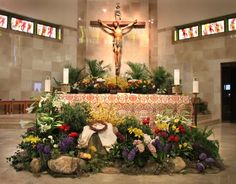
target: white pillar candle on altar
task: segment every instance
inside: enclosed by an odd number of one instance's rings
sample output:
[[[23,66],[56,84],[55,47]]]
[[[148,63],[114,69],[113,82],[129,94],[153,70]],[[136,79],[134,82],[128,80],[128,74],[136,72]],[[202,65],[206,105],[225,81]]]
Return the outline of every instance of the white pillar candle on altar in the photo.
[[[180,70],[178,69],[174,69],[174,85],[180,85]]]
[[[194,79],[193,82],[193,93],[199,93],[199,83],[197,79]]]
[[[68,84],[69,82],[69,68],[64,68],[63,71],[63,84]]]
[[[45,86],[43,87],[45,87],[44,91],[46,92],[50,92],[51,90],[51,82],[50,77],[47,77],[45,81]]]

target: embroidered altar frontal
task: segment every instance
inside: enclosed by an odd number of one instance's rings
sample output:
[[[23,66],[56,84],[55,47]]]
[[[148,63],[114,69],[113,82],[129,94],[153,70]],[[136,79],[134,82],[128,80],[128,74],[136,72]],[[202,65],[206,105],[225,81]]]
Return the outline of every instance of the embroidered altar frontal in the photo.
[[[98,105],[103,104],[117,109],[118,114],[123,115],[133,115],[140,119],[144,117],[150,117],[151,120],[153,120],[157,114],[164,114],[162,113],[171,114],[179,114],[184,115],[187,111],[191,116],[193,110],[192,105],[191,99],[189,96],[171,95],[144,94],[117,93],[119,94],[64,94],[60,97],[67,100],[72,104],[78,103],[85,102],[89,103],[92,107],[92,108],[96,108]]]

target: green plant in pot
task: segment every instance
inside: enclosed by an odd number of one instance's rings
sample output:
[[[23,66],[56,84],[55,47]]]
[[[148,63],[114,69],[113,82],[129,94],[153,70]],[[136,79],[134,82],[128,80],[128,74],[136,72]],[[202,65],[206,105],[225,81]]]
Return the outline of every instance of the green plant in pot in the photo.
[[[164,69],[165,68],[161,66],[156,68],[152,71],[152,78],[155,85],[159,92],[164,93],[169,93],[171,92],[171,88],[173,84],[173,76],[168,72]]]
[[[133,79],[144,80],[150,79],[151,72],[149,71],[147,66],[145,64],[139,63],[134,63],[130,61],[128,61],[127,64],[129,66],[130,70],[125,73],[127,74],[129,78]]]

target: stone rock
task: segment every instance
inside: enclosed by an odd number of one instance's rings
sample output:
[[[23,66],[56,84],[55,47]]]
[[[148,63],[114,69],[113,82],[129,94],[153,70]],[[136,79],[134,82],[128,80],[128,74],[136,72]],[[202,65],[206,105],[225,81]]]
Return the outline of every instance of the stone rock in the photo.
[[[185,168],[186,167],[186,163],[184,161],[181,157],[177,157],[172,160],[172,161],[174,165],[174,172],[179,172]]]
[[[116,174],[120,173],[120,170],[118,168],[112,167],[105,167],[102,169],[102,173],[109,174]]]
[[[84,169],[85,169],[87,164],[85,160],[79,158],[77,159],[78,163],[78,167],[83,170]]]
[[[78,168],[78,158],[67,156],[60,156],[60,157],[56,159],[52,159],[48,161],[48,165],[49,169],[53,171],[53,172],[65,174],[71,174],[75,172]]]
[[[30,168],[33,173],[39,173],[41,169],[41,160],[38,158],[33,158],[30,164]]]

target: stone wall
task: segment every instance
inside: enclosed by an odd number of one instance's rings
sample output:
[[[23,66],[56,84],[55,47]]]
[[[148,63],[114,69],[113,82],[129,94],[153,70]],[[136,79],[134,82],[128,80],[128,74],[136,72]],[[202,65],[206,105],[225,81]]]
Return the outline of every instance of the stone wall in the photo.
[[[12,32],[8,30],[0,30],[0,87],[0,99],[29,99],[30,96],[38,95],[39,92],[33,92],[33,86],[35,82],[40,82],[43,84],[42,88],[44,91],[44,81],[46,78],[46,76],[54,77],[58,80],[62,81],[62,75],[63,65],[70,63],[73,67],[77,66],[77,30],[69,29],[65,28],[63,31],[63,40],[60,42],[43,38],[32,37],[24,34]]]
[[[158,64],[167,68],[173,75],[173,71],[175,68],[179,68],[181,72],[181,77],[183,88],[183,92],[186,94],[191,94],[192,90],[192,81],[195,76],[199,79],[200,97],[205,100],[209,103],[209,108],[214,118],[221,118],[221,68],[220,64],[226,62],[236,62],[236,54],[235,50],[236,46],[236,34],[228,35],[213,36],[200,39],[196,40],[189,40],[184,42],[180,42],[173,44],[172,39],[172,33],[171,29],[163,29],[158,31]]]

